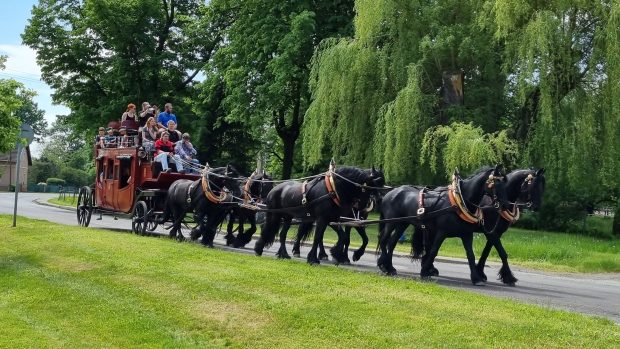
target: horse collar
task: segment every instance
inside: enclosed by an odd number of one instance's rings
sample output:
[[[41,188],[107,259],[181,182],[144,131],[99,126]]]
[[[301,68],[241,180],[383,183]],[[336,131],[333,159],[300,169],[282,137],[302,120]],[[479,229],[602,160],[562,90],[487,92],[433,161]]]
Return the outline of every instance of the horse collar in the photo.
[[[250,184],[251,180],[249,177],[245,184],[243,190],[243,197],[244,203],[248,203],[253,200],[250,194]]]
[[[479,207],[473,215],[467,208],[466,206],[460,190],[460,181],[454,181],[448,188],[448,195],[450,203],[452,206],[457,208],[457,213],[460,218],[468,223],[475,224],[479,224],[483,221],[483,217],[482,212]]]
[[[332,171],[330,171],[326,174],[325,178],[325,182],[328,193],[332,196],[332,199],[337,206],[341,206],[341,201],[336,189],[335,183],[333,178]]]
[[[511,211],[504,209],[500,211],[500,216],[511,224],[515,223],[520,217],[520,211],[517,205],[515,204],[514,203],[513,210]]]
[[[216,196],[209,186],[208,175],[208,174],[202,176],[202,178],[201,182],[203,191],[207,199],[211,202],[216,204],[220,204],[222,202],[226,199],[227,195],[224,191],[221,191],[219,196]]]

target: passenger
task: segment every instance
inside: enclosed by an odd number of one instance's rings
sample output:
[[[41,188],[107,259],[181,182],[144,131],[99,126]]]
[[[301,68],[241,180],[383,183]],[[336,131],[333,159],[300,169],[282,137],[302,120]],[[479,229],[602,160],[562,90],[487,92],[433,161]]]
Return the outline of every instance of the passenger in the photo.
[[[103,148],[104,148],[104,140],[106,135],[105,132],[105,128],[103,127],[99,127],[95,142],[98,147]]]
[[[177,120],[176,115],[172,113],[173,108],[171,103],[166,103],[165,106],[165,111],[160,113],[159,114],[157,120],[158,126],[161,128],[166,128],[169,120],[173,120],[176,124],[178,124]]]
[[[129,103],[131,104],[128,104],[126,112],[123,113],[121,122],[124,122],[128,120],[135,122],[136,122],[136,107],[133,103]]]
[[[116,148],[117,146],[117,138],[115,135],[116,129],[109,127],[107,131],[107,135],[104,138],[104,147],[107,148]]]
[[[165,172],[170,172],[171,170],[168,165],[168,157],[171,157],[174,162],[176,163],[177,169],[179,173],[185,173],[182,165],[179,156],[173,153],[174,148],[174,144],[169,141],[169,136],[168,132],[163,132],[161,138],[155,142],[156,155],[154,160],[162,164],[162,170]]]
[[[139,112],[138,123],[141,131],[144,126],[146,122],[150,117],[154,116],[154,111],[148,102],[143,102],[142,105],[142,109],[140,113]]]
[[[155,149],[155,142],[157,141],[158,131],[157,125],[154,117],[150,117],[147,121],[145,125],[142,130],[142,144],[144,148],[147,152],[153,152]]]
[[[123,148],[132,147],[134,146],[134,142],[133,137],[127,134],[127,131],[125,127],[121,127],[120,129],[119,144],[119,148]]]
[[[199,161],[195,157],[197,153],[196,149],[195,149],[190,141],[190,137],[188,133],[184,133],[182,136],[182,140],[177,142],[175,146],[175,152],[181,159],[192,163],[199,164]],[[187,171],[189,173],[194,172],[190,166]]]
[[[171,142],[176,144],[177,142],[181,140],[182,135],[180,131],[176,130],[176,124],[173,120],[169,120],[167,124],[167,130],[169,134],[169,137]]]

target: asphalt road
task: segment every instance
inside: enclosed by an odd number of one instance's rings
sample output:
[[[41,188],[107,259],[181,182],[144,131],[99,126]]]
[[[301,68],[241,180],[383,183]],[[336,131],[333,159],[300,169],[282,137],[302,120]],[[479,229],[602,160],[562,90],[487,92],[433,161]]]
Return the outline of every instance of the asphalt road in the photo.
[[[507,298],[543,306],[605,317],[620,324],[620,273],[606,274],[561,274],[529,270],[513,266],[513,272],[519,280],[516,287],[506,286],[493,278],[499,269],[499,264],[490,262],[485,271],[490,281],[484,286],[473,286],[469,279],[469,270],[465,260],[457,259],[439,258],[435,265],[442,275],[433,281],[445,286],[503,298]],[[56,194],[20,193],[19,198],[18,215],[46,220],[62,224],[77,225],[76,216],[74,212],[59,208],[41,205]],[[405,256],[394,256],[394,265],[401,277],[419,279],[419,264],[414,264]],[[111,216],[104,215],[102,220],[96,220],[94,214],[89,226],[98,228],[131,229],[130,220],[121,217],[116,220]],[[378,273],[376,266],[376,255],[367,252],[355,265],[338,267]],[[0,214],[13,214],[13,193],[0,193]],[[218,248],[245,253],[253,254],[250,243],[245,249],[226,248],[221,235],[216,240]],[[274,245],[263,255],[273,257],[278,246]],[[305,256],[309,250],[306,246],[302,251],[301,262],[305,262]],[[373,250],[375,242],[371,241],[369,250]],[[333,266],[332,262],[322,262],[328,265]],[[165,230],[159,228],[163,235]]]

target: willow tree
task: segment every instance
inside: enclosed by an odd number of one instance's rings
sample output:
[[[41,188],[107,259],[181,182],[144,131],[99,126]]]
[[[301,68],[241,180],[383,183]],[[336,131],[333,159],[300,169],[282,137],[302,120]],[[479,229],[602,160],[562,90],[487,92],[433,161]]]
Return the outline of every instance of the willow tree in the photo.
[[[544,1],[498,0],[487,2],[480,20],[495,32],[496,39],[504,48],[505,71],[512,77],[509,92],[516,97],[518,109],[514,120],[518,138],[525,147],[523,163],[541,166],[545,166],[553,205],[546,206],[552,212],[558,207],[557,200],[574,204],[576,209],[584,209],[602,199],[617,198],[620,186],[617,174],[620,169],[619,144],[620,104],[620,50],[619,21],[620,1],[596,1],[568,0]]]
[[[395,182],[433,180],[430,172],[420,164],[421,146],[426,129],[434,125],[455,122],[473,122],[482,127],[485,132],[496,132],[501,126],[507,109],[503,92],[506,79],[501,69],[501,56],[491,32],[477,23],[475,14],[482,9],[479,1],[416,2],[388,0],[357,0],[356,4],[355,33],[353,38],[324,42],[314,56],[311,77],[312,101],[306,116],[303,153],[306,166],[311,167],[324,162],[333,156],[340,162],[369,166],[374,165],[383,166],[390,181]],[[465,105],[461,107],[448,107],[441,105],[438,90],[442,85],[442,72],[462,70],[467,78]]]

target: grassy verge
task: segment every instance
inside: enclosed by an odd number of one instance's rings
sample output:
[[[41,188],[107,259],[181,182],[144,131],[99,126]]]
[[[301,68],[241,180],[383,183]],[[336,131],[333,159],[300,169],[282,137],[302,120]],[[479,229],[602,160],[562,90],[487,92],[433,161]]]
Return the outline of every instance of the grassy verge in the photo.
[[[543,347],[608,348],[620,346],[620,328],[609,321],[445,288],[435,285],[324,266],[314,267],[301,263],[206,249],[198,245],[62,225],[22,218],[18,228],[10,228],[10,216],[0,217],[0,347],[243,347],[262,348],[329,347],[340,348],[363,347],[382,348],[405,347]]]
[[[75,207],[77,204],[77,195],[74,199],[73,195],[67,195],[66,197],[62,198],[55,197],[48,200],[47,202],[50,203],[58,205]]]

